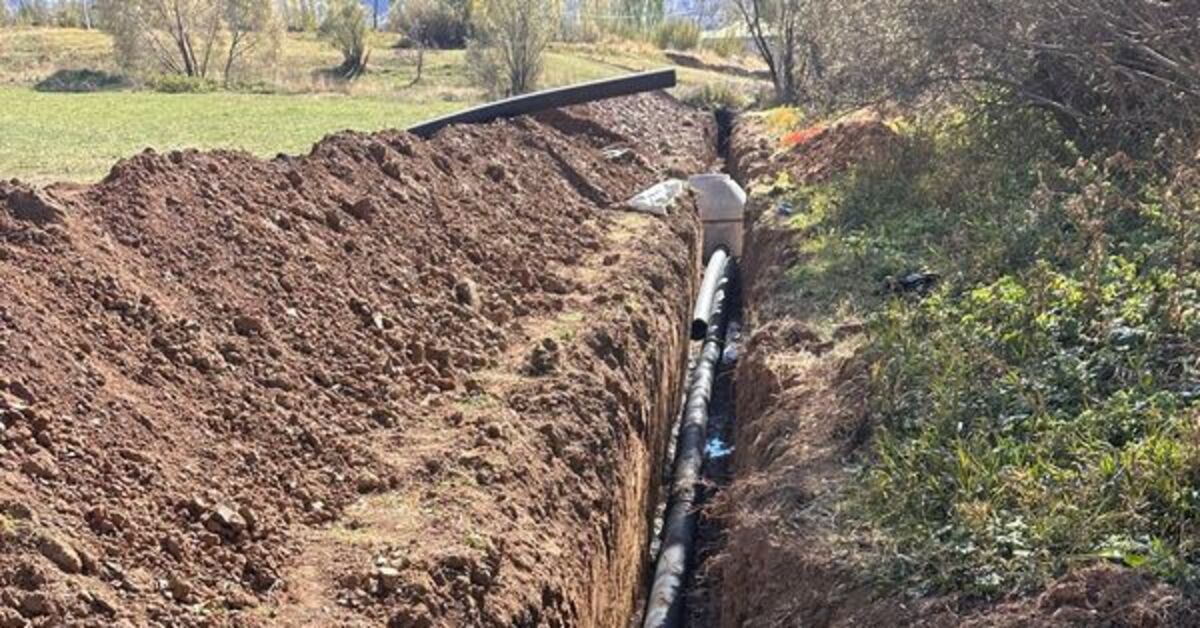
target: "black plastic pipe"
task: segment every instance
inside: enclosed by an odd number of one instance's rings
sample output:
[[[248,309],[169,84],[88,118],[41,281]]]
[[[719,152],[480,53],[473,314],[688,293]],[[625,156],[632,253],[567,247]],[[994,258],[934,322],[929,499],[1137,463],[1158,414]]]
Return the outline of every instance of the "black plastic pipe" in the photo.
[[[675,69],[663,69],[585,83],[577,85],[541,91],[490,103],[424,122],[408,128],[410,133],[427,138],[446,126],[457,124],[485,123],[498,119],[530,114],[535,112],[620,96],[674,87],[676,83]]]
[[[642,628],[677,628],[682,625],[684,588],[695,539],[696,515],[695,509],[706,444],[710,401],[717,368],[723,352],[726,308],[731,304],[733,263],[724,258],[718,263],[720,274],[708,294],[702,292],[696,304],[707,299],[711,306],[707,313],[705,342],[690,378],[683,420],[680,426],[676,449],[676,457],[661,545]],[[710,259],[709,270],[715,266]]]
[[[727,251],[723,248],[719,248],[710,256],[695,304],[690,331],[692,341],[706,339],[711,313],[714,307],[713,298],[717,291],[718,284],[725,274],[729,259]]]

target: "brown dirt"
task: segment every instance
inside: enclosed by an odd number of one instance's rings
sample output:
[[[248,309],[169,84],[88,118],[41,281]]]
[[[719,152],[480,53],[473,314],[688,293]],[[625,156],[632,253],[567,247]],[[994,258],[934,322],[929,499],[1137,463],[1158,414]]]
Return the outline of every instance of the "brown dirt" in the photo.
[[[761,183],[773,179],[779,172],[787,172],[794,183],[811,184],[826,181],[853,165],[885,155],[894,144],[897,137],[894,131],[883,122],[879,114],[872,110],[864,109],[846,116],[828,125],[802,131],[806,139],[797,145],[779,151],[779,141],[771,137],[763,120],[752,116],[745,116],[740,120],[737,140],[731,144],[730,162],[737,178],[745,184]]]
[[[714,159],[712,121],[659,94],[589,105],[533,119],[449,129],[428,142],[397,132],[331,135],[306,156],[265,161],[232,152],[144,154],[120,163],[95,187],[34,190],[13,181],[0,189],[0,625],[178,625],[613,626],[628,616],[643,573],[644,530],[682,371],[684,320],[695,278],[699,225],[686,210],[664,220],[605,210],[671,171],[700,172]],[[599,149],[619,144],[634,158],[609,161]]]
[[[851,477],[847,467],[870,435],[864,409],[865,371],[859,352],[865,341],[857,321],[809,321],[781,287],[785,271],[799,260],[803,234],[789,228],[761,198],[751,202],[746,257],[742,260],[747,328],[754,330],[738,364],[736,434],[732,484],[721,492],[713,513],[724,526],[723,553],[708,562],[706,578],[719,593],[711,602],[719,626],[743,628],[789,626],[936,626],[1015,627],[1122,626],[1200,626],[1200,615],[1180,591],[1141,573],[1108,564],[1083,564],[1035,594],[992,603],[949,597],[909,598],[871,585],[868,558],[858,549],[871,542],[840,519],[835,506]],[[818,155],[792,155],[785,159],[772,156],[759,126],[740,123],[733,137],[731,167],[743,181],[773,179],[777,169],[805,163],[799,182],[820,180],[850,165],[840,157],[823,166]],[[810,145],[819,152],[832,145],[852,145],[855,138],[884,136],[855,129],[840,139],[832,135]],[[850,152],[869,158],[871,150]],[[868,139],[865,146],[881,145]]]

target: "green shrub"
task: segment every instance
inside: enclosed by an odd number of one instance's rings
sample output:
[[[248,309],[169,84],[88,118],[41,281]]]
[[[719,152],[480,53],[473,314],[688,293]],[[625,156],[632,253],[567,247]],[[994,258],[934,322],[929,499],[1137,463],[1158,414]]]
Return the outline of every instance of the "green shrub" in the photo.
[[[131,82],[124,76],[96,70],[84,69],[64,70],[57,70],[50,76],[35,84],[34,89],[43,92],[93,92],[124,89],[131,86]]]
[[[661,49],[688,50],[694,49],[699,45],[701,32],[699,24],[692,20],[677,18],[669,18],[661,23],[654,32],[653,39],[656,45]]]
[[[165,74],[152,77],[147,82],[147,86],[155,91],[172,94],[189,93],[205,93],[214,91],[218,89],[218,84],[210,79],[174,74]]]

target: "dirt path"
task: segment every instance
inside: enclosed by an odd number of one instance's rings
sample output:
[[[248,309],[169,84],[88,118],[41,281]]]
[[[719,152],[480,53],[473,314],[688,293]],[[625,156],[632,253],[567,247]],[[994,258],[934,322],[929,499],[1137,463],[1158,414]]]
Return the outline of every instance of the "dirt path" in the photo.
[[[653,94],[490,126],[452,129],[425,143],[401,133],[332,135],[305,157],[261,161],[237,152],[146,154],[123,162],[97,187],[38,190],[0,183],[0,534],[0,624],[341,625],[610,625],[629,614],[641,572],[645,519],[682,369],[682,326],[696,274],[697,226],[690,211],[660,221],[612,211],[609,206],[664,176],[705,170],[714,156],[711,118]]]

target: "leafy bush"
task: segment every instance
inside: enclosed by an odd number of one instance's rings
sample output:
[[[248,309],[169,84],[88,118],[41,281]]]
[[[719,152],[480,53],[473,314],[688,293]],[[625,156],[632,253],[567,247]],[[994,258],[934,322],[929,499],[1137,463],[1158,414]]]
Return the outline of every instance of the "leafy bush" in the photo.
[[[393,11],[391,19],[393,29],[403,33],[417,44],[423,47],[442,49],[456,49],[465,47],[468,33],[468,23],[466,17],[453,6],[444,0],[408,0],[400,10]]]
[[[1064,129],[1086,150],[1116,146],[1129,150],[1147,148],[1159,133],[1173,129],[1196,129],[1200,102],[1200,64],[1196,63],[1195,42],[1200,40],[1200,2],[1129,2],[1125,0],[1013,0],[1000,4],[987,0],[934,1],[922,0],[779,2],[775,0],[732,0],[755,49],[768,66],[780,103],[796,102],[829,111],[889,99],[916,101],[934,96],[1003,88],[1011,102],[1054,112]]]
[[[34,89],[43,92],[73,92],[78,93],[117,90],[132,86],[130,81],[124,76],[103,71],[87,69],[63,70],[57,70],[50,76],[35,84]]]
[[[655,44],[661,49],[688,50],[694,49],[699,45],[701,32],[699,24],[692,20],[677,18],[670,18],[662,22],[656,29],[653,36]]]
[[[199,77],[193,77],[176,74],[166,74],[152,77],[147,81],[147,86],[155,91],[172,94],[191,93],[208,93],[218,89],[218,84],[212,80]]]
[[[791,131],[799,130],[801,124],[805,121],[806,116],[802,110],[796,107],[782,106],[784,107],[776,107],[764,112],[763,118],[769,131],[775,135],[781,136]]]
[[[343,62],[333,71],[338,77],[353,80],[365,73],[370,54],[367,42],[368,21],[366,12],[361,4],[355,0],[337,0],[330,8],[319,30],[320,35],[342,54]]]

